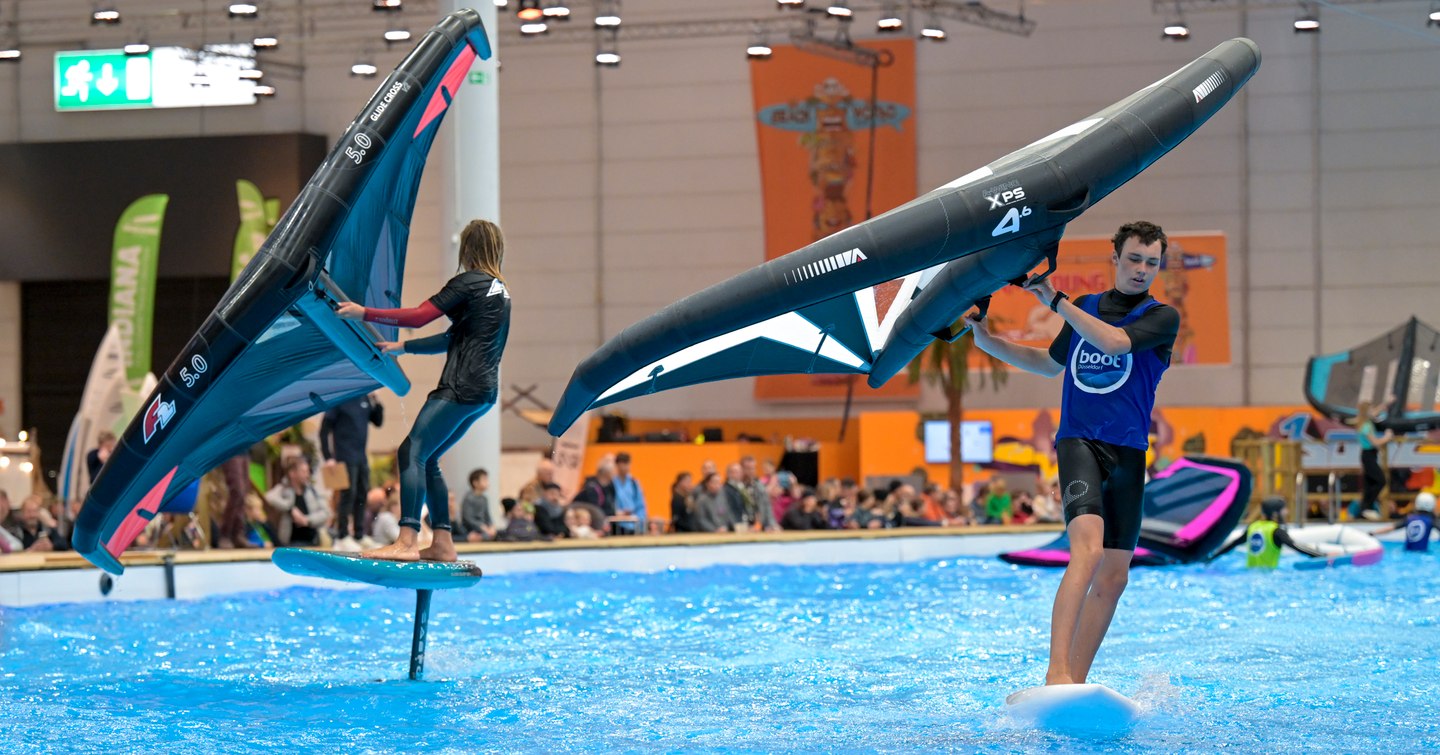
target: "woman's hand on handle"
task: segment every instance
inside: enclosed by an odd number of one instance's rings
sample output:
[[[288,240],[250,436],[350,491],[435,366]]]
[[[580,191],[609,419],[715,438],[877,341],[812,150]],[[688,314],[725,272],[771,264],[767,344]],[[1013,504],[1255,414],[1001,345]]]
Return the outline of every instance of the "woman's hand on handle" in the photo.
[[[377,342],[376,346],[380,349],[382,353],[399,355],[405,353],[404,348],[404,344],[400,342],[383,342]]]
[[[363,320],[365,313],[365,307],[355,302],[348,301],[339,303],[336,309],[336,313],[343,319],[352,320]]]

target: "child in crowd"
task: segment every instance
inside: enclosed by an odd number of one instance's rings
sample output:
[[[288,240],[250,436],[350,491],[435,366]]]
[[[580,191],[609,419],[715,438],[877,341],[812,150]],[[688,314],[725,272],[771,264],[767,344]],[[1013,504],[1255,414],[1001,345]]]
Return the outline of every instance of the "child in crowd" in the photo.
[[[465,534],[465,539],[469,542],[477,542],[493,540],[497,534],[492,522],[489,503],[486,494],[489,482],[488,471],[482,468],[477,468],[470,473],[469,478],[470,490],[466,492],[461,504],[458,520]]]
[[[984,505],[984,524],[1008,524],[1012,514],[1012,499],[1004,479],[997,477],[991,481]]]

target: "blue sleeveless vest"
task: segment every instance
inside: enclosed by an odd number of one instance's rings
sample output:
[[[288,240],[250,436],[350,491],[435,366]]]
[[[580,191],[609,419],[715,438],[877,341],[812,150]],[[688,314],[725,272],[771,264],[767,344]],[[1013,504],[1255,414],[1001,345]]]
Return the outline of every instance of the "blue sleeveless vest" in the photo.
[[[1167,365],[1153,349],[1109,357],[1073,331],[1064,374],[1060,427],[1056,438],[1078,438],[1103,441],[1115,445],[1145,450],[1149,447],[1148,434],[1156,390]],[[1159,303],[1152,298],[1137,306],[1114,326],[1120,327],[1132,322]],[[1099,295],[1089,295],[1075,303],[1083,310],[1098,318]]]
[[[1412,513],[1406,517],[1404,529],[1405,533],[1405,551],[1428,551],[1431,532],[1434,527],[1434,520],[1432,515],[1418,513]]]

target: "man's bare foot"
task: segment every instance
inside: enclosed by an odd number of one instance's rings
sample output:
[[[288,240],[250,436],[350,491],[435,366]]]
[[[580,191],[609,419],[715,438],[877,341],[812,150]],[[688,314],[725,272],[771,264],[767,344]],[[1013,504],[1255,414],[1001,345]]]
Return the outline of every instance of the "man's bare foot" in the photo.
[[[362,552],[358,554],[362,558],[408,562],[418,561],[421,557],[420,551],[413,542],[408,544],[398,541],[395,543],[372,550]],[[454,559],[452,550],[452,561]]]
[[[429,547],[419,551],[419,558],[426,561],[447,562],[455,562],[457,559],[457,554],[452,542],[443,544],[436,542]]]
[[[453,562],[457,560],[457,556],[452,537],[450,532],[445,530],[435,530],[431,544],[419,551],[419,557],[424,560],[442,562]]]

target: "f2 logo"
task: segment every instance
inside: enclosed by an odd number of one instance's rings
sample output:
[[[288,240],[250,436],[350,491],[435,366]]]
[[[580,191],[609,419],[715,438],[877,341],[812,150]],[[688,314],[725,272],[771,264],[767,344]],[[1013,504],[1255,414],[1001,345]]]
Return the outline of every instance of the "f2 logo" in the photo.
[[[1018,232],[1020,228],[1020,221],[1022,217],[1027,217],[1033,213],[1029,207],[1022,208],[1011,208],[1002,219],[992,232],[992,237],[997,237],[1005,234]]]

